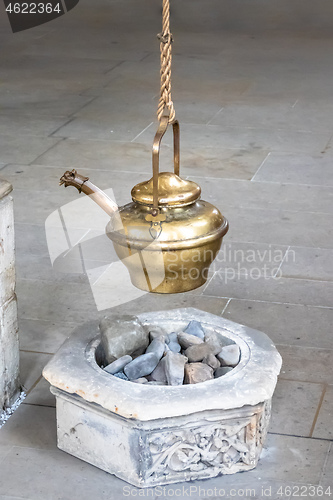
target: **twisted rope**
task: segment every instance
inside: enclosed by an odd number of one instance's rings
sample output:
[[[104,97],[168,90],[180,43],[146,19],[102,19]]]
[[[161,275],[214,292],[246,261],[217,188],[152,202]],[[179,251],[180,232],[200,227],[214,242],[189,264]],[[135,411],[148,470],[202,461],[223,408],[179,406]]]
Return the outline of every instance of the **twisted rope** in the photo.
[[[157,36],[160,41],[161,61],[161,90],[157,113],[158,119],[160,122],[165,108],[167,107],[169,111],[169,123],[172,123],[175,119],[175,111],[173,102],[171,98],[171,73],[172,51],[172,46],[173,38],[170,29],[170,0],[163,0],[163,9],[162,32]]]

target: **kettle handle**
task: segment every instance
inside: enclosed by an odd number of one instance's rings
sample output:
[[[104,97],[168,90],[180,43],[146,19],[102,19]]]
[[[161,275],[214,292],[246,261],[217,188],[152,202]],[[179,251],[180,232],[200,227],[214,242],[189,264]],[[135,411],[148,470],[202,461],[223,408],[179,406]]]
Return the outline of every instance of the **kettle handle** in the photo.
[[[164,114],[161,119],[159,125],[158,129],[155,135],[153,146],[152,158],[153,170],[153,204],[154,210],[158,211],[158,194],[159,160],[159,155],[160,151],[161,141],[168,127],[169,123],[169,118],[168,114]],[[180,170],[180,130],[179,123],[176,119],[172,124],[173,130],[174,161],[174,173],[179,176]]]

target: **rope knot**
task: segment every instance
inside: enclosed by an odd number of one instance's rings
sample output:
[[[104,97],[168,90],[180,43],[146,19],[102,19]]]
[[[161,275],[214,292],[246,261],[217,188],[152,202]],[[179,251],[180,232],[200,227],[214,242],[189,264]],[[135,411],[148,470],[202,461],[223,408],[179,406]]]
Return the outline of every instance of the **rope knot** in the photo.
[[[157,36],[158,40],[162,43],[166,44],[171,43],[173,43],[174,39],[173,40],[173,35],[171,33],[167,33],[163,34],[164,33],[159,33]]]

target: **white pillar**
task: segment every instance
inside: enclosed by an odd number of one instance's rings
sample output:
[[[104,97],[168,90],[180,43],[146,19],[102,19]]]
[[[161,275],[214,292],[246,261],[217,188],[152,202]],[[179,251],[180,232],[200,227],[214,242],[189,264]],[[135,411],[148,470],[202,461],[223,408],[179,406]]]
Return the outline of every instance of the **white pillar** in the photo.
[[[12,186],[6,181],[0,179],[0,415],[13,404],[20,394],[19,371],[19,350],[17,316],[17,307],[15,291],[15,252],[14,231],[13,200],[10,194],[12,190]]]

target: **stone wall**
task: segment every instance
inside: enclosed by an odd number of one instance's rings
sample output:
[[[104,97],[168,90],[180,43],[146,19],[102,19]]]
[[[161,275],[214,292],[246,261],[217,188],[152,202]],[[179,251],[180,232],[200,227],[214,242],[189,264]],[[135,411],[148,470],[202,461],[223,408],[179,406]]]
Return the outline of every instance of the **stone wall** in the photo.
[[[15,291],[15,253],[14,230],[13,201],[10,195],[12,187],[8,182],[0,179],[0,415],[6,408],[10,407],[20,394],[19,373],[19,351],[17,317],[17,307]]]

